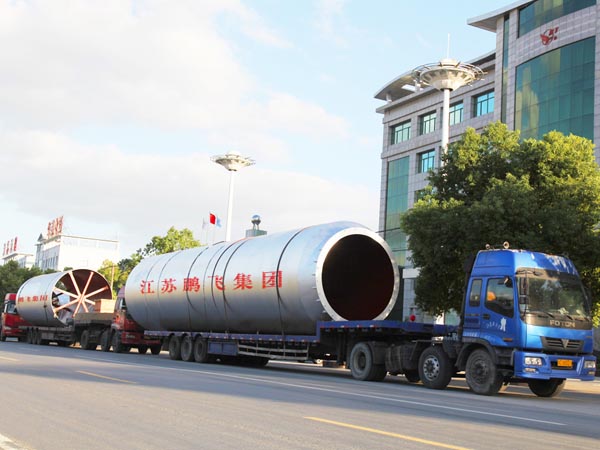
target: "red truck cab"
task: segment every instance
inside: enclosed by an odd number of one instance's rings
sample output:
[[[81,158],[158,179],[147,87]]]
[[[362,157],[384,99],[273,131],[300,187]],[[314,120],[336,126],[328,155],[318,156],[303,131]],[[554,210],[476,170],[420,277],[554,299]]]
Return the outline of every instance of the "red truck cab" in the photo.
[[[121,288],[118,293],[112,325],[111,343],[113,351],[118,353],[127,352],[132,348],[137,348],[139,353],[145,354],[149,348],[153,355],[160,353],[162,344],[160,340],[146,337],[144,333],[145,330],[137,323],[128,311],[124,295],[124,288]]]
[[[5,341],[9,337],[16,337],[20,341],[26,341],[26,327],[29,325],[18,313],[16,305],[17,293],[9,293],[5,295],[4,308],[1,316],[0,337],[0,341]]]

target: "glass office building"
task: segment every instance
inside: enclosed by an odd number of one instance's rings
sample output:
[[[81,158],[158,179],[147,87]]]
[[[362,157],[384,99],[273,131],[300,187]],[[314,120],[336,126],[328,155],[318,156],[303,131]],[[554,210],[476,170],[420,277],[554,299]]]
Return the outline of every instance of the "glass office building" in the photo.
[[[573,133],[600,143],[600,127],[597,117],[600,110],[600,100],[596,94],[600,93],[599,64],[600,10],[595,0],[526,0],[510,3],[504,8],[469,19],[467,24],[497,35],[497,46],[485,55],[467,61],[486,71],[485,79],[451,92],[450,142],[457,140],[469,126],[479,131],[492,121],[502,121],[512,129],[520,129],[522,138],[540,138],[549,131],[557,130],[566,134]],[[403,268],[404,288],[404,318],[414,312],[412,283],[419,269],[412,267],[406,238],[399,226],[401,214],[413,206],[428,183],[427,174],[438,167],[441,141],[442,94],[433,88],[416,86],[412,76],[412,68],[406,67],[407,71],[386,84],[374,96],[386,103],[376,110],[383,115],[383,141],[381,179],[380,229],[393,250],[399,265]],[[468,56],[468,49],[454,49],[458,57]],[[600,150],[596,148],[596,159],[600,163]],[[474,3],[474,8],[483,5]]]

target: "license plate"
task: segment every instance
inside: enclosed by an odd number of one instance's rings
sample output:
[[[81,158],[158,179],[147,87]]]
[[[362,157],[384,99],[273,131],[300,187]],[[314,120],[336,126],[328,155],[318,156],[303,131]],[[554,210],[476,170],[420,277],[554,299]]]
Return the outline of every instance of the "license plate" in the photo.
[[[572,366],[572,361],[570,360],[562,359],[558,359],[557,361],[557,365],[558,367],[562,367],[571,368]]]

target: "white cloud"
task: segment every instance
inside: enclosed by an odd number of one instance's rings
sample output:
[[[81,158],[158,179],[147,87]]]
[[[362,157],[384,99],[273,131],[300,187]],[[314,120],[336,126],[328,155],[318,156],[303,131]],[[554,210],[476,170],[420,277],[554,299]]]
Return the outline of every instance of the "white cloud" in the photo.
[[[56,216],[64,215],[66,223],[72,216],[83,222],[103,224],[110,230],[116,220],[125,256],[148,242],[151,236],[164,234],[170,226],[191,228],[204,241],[210,238],[201,233],[202,219],[213,211],[226,220],[229,175],[210,160],[210,155],[200,153],[178,156],[127,154],[115,147],[85,147],[60,134],[41,132],[0,132],[0,166],[12,168],[0,181],[1,199],[17,203],[22,213],[42,218],[30,235],[37,236],[47,221]],[[271,232],[288,230],[312,224],[341,220],[355,220],[374,229],[377,215],[377,193],[360,186],[348,185],[300,173],[265,170],[255,165],[237,173],[234,205],[233,238],[243,238],[244,230],[251,227],[250,216],[259,213],[263,219],[263,227]],[[217,240],[224,238],[224,228],[215,235]]]
[[[341,47],[346,47],[348,44],[342,33],[340,32],[338,22],[343,16],[343,11],[346,1],[347,0],[318,0],[316,3],[316,10],[315,27],[323,38]]]
[[[104,227],[111,236],[118,232],[125,255],[146,243],[152,235],[164,234],[170,226],[191,228],[199,236],[202,220],[211,210],[226,218],[228,174],[209,159],[222,149],[239,151],[266,162],[240,172],[237,182],[233,226],[233,237],[242,237],[252,214],[262,214],[264,228],[273,232],[326,221],[355,220],[375,228],[378,194],[364,187],[335,182],[294,171],[275,169],[309,154],[294,155],[291,150],[305,142],[329,142],[350,137],[348,122],[316,103],[285,92],[274,91],[263,85],[241,62],[234,43],[224,38],[217,22],[225,16],[234,22],[245,36],[277,50],[291,45],[254,11],[237,0],[167,2],[159,0],[83,2],[56,0],[49,2],[0,0],[0,40],[7,42],[0,60],[0,168],[0,208],[22,221],[0,223],[0,238],[38,236],[50,219],[64,214],[66,224],[89,224]],[[176,145],[144,150],[144,143],[152,139],[154,129],[178,142],[195,133],[209,149],[194,153],[179,151]],[[102,130],[107,133],[99,145],[91,133],[81,138],[87,129]],[[122,136],[148,129],[148,136]],[[72,233],[87,234],[86,229],[70,229]],[[133,140],[135,151],[127,146]]]

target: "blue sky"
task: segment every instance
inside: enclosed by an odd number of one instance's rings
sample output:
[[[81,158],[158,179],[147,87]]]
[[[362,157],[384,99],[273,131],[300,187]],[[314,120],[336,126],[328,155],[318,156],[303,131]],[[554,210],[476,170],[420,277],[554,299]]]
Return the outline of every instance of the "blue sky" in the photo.
[[[262,215],[262,227],[272,232],[336,220],[353,220],[377,230],[378,224],[382,136],[381,116],[374,110],[383,103],[372,96],[398,74],[445,57],[450,33],[450,56],[466,62],[495,49],[495,34],[467,25],[467,19],[498,9],[511,1],[455,1],[327,0],[101,1],[36,1],[0,0],[0,39],[7,44],[0,62],[0,232],[2,244],[18,235],[20,251],[33,252],[35,242],[52,218],[64,215],[66,233],[121,240],[121,257],[125,257],[171,226],[191,228],[202,242],[225,239],[224,227],[208,235],[202,231],[202,221],[213,211],[225,221],[229,178],[224,170],[210,161],[210,156],[235,151],[254,158],[257,164],[238,173],[236,180],[232,238],[242,238],[253,214]]]

